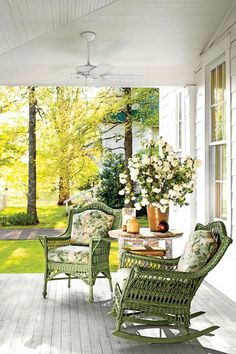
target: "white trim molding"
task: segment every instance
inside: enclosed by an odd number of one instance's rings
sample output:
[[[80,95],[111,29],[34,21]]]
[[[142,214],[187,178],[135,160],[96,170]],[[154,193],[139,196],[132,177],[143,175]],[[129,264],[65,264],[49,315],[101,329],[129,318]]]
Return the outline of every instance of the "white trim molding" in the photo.
[[[209,124],[210,120],[209,113],[209,102],[210,94],[209,89],[210,69],[225,61],[226,65],[226,133],[227,137],[226,141],[227,145],[227,229],[229,234],[231,233],[232,221],[232,207],[231,203],[232,195],[231,168],[231,97],[231,87],[230,64],[230,33],[224,39],[210,48],[201,56],[203,80],[205,89],[204,126],[204,148],[205,154],[203,163],[205,167],[204,170],[204,178],[205,186],[204,184],[205,212],[205,223],[209,222],[210,218],[210,199],[209,182],[210,178],[209,173],[209,138],[210,128]]]

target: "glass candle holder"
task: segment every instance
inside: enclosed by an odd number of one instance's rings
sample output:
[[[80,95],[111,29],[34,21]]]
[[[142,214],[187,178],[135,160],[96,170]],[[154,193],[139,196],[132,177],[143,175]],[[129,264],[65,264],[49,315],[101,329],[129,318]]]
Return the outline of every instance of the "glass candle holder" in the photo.
[[[133,217],[136,217],[136,209],[134,208],[123,208],[122,211],[122,229],[123,231],[127,231],[127,221]]]

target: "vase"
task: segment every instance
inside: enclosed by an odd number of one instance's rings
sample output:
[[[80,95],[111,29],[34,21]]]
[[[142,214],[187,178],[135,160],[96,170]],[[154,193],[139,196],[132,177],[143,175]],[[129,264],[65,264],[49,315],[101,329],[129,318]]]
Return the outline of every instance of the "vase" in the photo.
[[[151,204],[147,206],[147,212],[149,225],[150,231],[159,231],[158,226],[159,222],[162,221],[166,221],[168,224],[169,216],[169,208],[166,209],[166,212],[161,212],[160,208],[156,207]]]

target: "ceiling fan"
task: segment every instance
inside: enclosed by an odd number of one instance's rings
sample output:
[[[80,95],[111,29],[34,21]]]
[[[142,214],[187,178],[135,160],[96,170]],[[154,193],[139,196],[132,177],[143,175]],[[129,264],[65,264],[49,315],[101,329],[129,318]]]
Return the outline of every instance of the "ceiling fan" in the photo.
[[[125,80],[129,81],[132,80],[140,80],[142,77],[142,75],[130,74],[111,74],[113,67],[112,65],[108,64],[93,65],[90,60],[90,46],[91,42],[95,39],[96,35],[96,33],[91,31],[85,31],[80,34],[80,35],[87,43],[87,63],[84,65],[76,66],[75,69],[75,73],[72,75],[75,76],[78,80],[82,78],[87,80],[88,79],[92,80],[101,79],[116,80],[120,81]]]

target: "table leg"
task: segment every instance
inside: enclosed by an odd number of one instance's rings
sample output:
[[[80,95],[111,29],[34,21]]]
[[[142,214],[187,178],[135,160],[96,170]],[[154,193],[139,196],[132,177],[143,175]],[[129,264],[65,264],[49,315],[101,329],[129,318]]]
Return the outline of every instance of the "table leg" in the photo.
[[[166,252],[166,258],[169,259],[173,258],[172,249],[172,239],[167,239],[165,240]]]
[[[121,265],[121,261],[122,255],[124,251],[124,247],[125,243],[124,241],[125,241],[123,237],[119,237],[118,240],[118,248],[119,262],[119,266]]]

